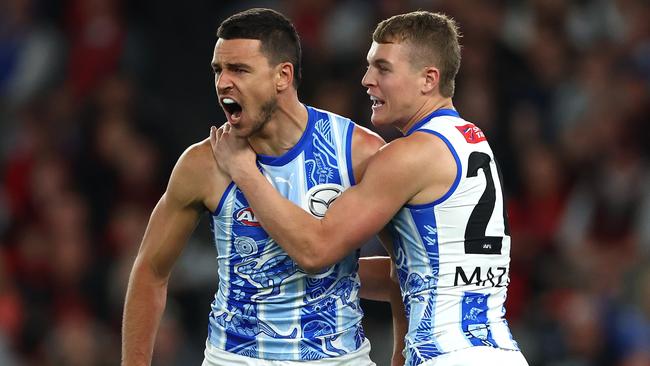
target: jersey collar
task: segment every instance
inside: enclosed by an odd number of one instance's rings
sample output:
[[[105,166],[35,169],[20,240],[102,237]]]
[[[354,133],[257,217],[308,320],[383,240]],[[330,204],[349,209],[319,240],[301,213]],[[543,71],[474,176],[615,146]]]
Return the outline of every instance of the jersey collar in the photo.
[[[460,118],[459,114],[456,110],[452,109],[439,109],[434,111],[412,126],[407,132],[404,136],[408,136],[435,117],[446,116],[451,116]]]
[[[290,149],[281,156],[273,156],[257,154],[257,159],[259,163],[266,165],[281,166],[286,164],[291,161],[303,151],[306,144],[307,144],[311,141],[309,137],[311,136],[317,117],[316,111],[311,107],[303,104],[308,112],[308,119],[306,127],[299,141]]]

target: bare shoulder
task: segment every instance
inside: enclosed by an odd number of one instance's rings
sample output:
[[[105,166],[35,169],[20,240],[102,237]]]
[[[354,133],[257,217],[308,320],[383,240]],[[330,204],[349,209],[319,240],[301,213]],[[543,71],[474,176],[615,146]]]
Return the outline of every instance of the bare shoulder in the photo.
[[[212,154],[209,138],[206,139],[191,145],[183,152],[179,159],[175,168],[192,170],[199,169],[218,169],[215,159]]]
[[[423,152],[419,142],[409,140],[408,137],[401,137],[394,140],[380,148],[378,152],[369,159],[369,166],[371,166],[373,171],[382,172],[390,176],[399,177],[407,177],[420,169],[423,162],[430,158],[427,153]]]
[[[367,153],[369,157],[379,150],[382,146],[386,144],[382,137],[377,134],[369,129],[359,125],[355,125],[352,137],[352,141],[353,149],[357,149],[361,152]]]
[[[414,204],[429,203],[443,196],[453,184],[459,168],[449,146],[439,136],[423,132],[417,132],[406,137],[395,140],[384,149],[388,154],[382,158],[390,164],[403,164],[408,171],[410,178],[418,182],[419,190],[409,203]]]
[[[352,137],[352,160],[355,178],[358,182],[361,179],[367,166],[368,159],[376,153],[380,148],[386,144],[382,137],[369,129],[359,125],[355,125]]]
[[[455,167],[455,160],[450,148],[445,141],[436,135],[424,132],[417,132],[400,140],[402,140],[403,149],[414,156],[416,160],[422,160],[430,166],[445,166],[451,164]]]
[[[230,182],[230,179],[219,169],[216,161],[212,153],[209,137],[188,147],[179,158],[172,172],[166,194],[176,199],[182,204],[186,205],[195,204],[202,204],[211,210],[215,208],[222,193]]]
[[[434,135],[426,133],[414,133],[414,134],[396,139],[380,148],[377,158],[394,162],[399,162],[410,166],[422,164],[429,166],[438,162],[445,161],[448,156],[453,163],[453,156],[449,148],[443,140]]]
[[[406,199],[403,203],[416,204],[432,202],[443,195],[452,185],[456,176],[457,168],[454,157],[444,141],[434,135],[423,133],[415,133],[409,136],[396,139],[385,145],[374,155],[369,159],[364,180],[372,182],[373,190],[383,190],[387,192],[400,192],[395,194]]]

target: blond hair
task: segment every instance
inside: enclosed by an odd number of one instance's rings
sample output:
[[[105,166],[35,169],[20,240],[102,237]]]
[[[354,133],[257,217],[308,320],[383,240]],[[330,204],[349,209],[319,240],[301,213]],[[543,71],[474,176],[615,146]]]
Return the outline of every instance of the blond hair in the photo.
[[[417,11],[394,16],[383,21],[378,24],[373,34],[373,41],[380,43],[396,43],[409,42],[412,48],[410,63],[416,68],[434,65],[440,70],[440,81],[439,86],[441,95],[448,97],[453,97],[455,86],[455,79],[460,66],[461,54],[459,40],[460,35],[455,19],[440,13],[434,13],[426,11]]]

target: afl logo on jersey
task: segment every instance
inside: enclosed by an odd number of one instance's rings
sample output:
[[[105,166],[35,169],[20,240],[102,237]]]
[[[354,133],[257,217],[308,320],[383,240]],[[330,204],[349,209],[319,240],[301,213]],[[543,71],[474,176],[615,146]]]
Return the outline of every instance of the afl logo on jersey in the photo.
[[[309,210],[314,216],[321,218],[325,216],[325,213],[332,203],[340,196],[344,189],[341,185],[335,184],[322,184],[312,187],[307,193],[307,202]]]
[[[261,226],[250,207],[244,207],[234,212],[233,217],[237,222],[243,225],[250,226]]]

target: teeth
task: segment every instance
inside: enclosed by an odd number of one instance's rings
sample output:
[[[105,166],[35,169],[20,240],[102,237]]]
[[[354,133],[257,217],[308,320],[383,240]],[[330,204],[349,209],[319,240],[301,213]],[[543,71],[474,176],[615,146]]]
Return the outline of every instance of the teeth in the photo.
[[[225,104],[234,104],[236,103],[233,99],[229,98],[225,98],[221,101]]]
[[[375,107],[382,106],[385,102],[376,97],[371,95],[370,98],[371,101],[373,106]]]

